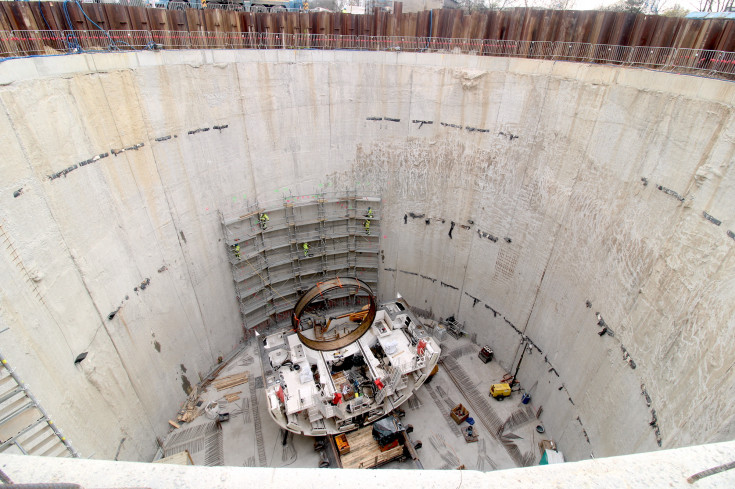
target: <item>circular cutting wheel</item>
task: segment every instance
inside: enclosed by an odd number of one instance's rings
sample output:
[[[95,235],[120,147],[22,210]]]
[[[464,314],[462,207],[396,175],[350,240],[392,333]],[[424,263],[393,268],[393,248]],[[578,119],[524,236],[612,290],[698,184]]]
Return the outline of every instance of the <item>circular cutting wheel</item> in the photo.
[[[356,278],[335,278],[318,284],[307,291],[295,305],[292,317],[292,325],[302,343],[313,350],[328,351],[342,348],[358,340],[371,327],[376,315],[376,301],[371,289],[367,284]]]

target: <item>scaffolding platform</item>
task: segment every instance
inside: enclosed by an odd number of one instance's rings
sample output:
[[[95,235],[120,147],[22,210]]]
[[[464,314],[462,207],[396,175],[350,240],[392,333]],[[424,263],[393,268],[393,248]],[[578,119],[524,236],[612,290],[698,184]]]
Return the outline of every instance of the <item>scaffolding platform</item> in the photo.
[[[377,286],[379,264],[381,200],[378,196],[358,196],[355,191],[348,191],[283,197],[280,202],[263,204],[255,202],[228,216],[220,214],[224,238],[243,320],[246,327],[251,328],[268,323],[274,326],[284,319],[278,316],[288,313],[287,303],[290,307],[296,303],[301,293],[317,283],[333,277],[358,277],[371,286]],[[370,222],[369,233],[365,227],[366,220]],[[267,215],[269,219],[261,221],[262,215]]]

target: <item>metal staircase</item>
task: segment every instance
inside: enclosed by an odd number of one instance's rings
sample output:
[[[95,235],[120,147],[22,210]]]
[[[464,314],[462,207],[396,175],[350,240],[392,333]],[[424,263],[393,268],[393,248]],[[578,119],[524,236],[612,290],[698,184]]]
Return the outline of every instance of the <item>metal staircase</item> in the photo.
[[[48,414],[30,390],[28,385],[24,383],[5,357],[0,352],[0,361],[2,365],[0,369],[0,453],[11,453],[44,456],[71,457],[80,458],[79,454],[51,419]]]
[[[0,453],[30,454],[44,456],[69,456],[78,457],[80,456],[50,418],[45,410],[8,362],[4,355],[0,352]],[[0,222],[0,244],[3,244],[10,255],[12,261],[18,268],[38,301],[45,305],[43,297],[36,286],[34,279],[26,268],[10,236]]]

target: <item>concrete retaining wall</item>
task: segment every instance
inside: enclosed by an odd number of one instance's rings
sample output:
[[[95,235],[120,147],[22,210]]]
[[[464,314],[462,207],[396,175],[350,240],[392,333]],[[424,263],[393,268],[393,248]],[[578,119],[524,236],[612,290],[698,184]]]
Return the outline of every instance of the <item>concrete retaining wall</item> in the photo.
[[[0,251],[0,317],[4,350],[84,455],[111,459],[126,436],[120,459],[147,460],[185,396],[184,391],[238,344],[242,331],[217,211],[234,211],[255,199],[264,202],[332,187],[380,192],[383,198],[381,296],[387,299],[399,291],[412,304],[439,318],[454,314],[482,344],[491,344],[501,364],[518,375],[568,459],[578,459],[656,449],[656,427],[664,448],[727,439],[735,432],[733,393],[734,285],[732,170],[734,84],[654,72],[566,63],[429,54],[261,51],[182,51],[174,52],[88,55],[8,61],[0,65],[0,143],[5,157],[0,169],[0,220],[21,260]],[[76,367],[72,361],[82,350],[90,355]],[[600,336],[598,312],[611,334]]]

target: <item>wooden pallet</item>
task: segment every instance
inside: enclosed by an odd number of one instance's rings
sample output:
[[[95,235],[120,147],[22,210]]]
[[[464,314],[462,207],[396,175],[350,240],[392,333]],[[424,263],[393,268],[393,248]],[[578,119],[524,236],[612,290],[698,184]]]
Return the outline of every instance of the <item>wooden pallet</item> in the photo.
[[[467,443],[477,442],[479,438],[480,437],[476,434],[477,432],[473,430],[473,434],[471,435],[468,433],[469,429],[469,427],[467,428],[462,429],[462,433]]]
[[[346,435],[350,448],[350,452],[341,457],[341,463],[343,468],[371,468],[379,466],[404,455],[404,446],[399,444],[398,446],[381,453],[379,444],[374,439],[372,435],[372,426],[368,426]]]

